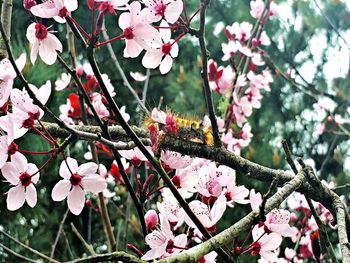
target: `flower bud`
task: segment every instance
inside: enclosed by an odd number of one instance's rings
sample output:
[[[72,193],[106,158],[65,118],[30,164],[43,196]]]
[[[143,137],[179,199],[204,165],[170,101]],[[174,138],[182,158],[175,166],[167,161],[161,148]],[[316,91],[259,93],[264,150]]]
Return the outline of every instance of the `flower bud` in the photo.
[[[158,216],[155,210],[150,210],[145,214],[145,218],[146,228],[148,232],[151,232],[156,225],[158,225]]]

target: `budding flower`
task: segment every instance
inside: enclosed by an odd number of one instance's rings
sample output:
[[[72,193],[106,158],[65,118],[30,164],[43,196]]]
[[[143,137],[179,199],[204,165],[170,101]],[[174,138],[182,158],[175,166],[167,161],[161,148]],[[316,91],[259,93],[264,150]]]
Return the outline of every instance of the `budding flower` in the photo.
[[[145,220],[147,231],[150,232],[154,229],[154,227],[158,225],[158,216],[155,210],[149,210],[145,215]]]

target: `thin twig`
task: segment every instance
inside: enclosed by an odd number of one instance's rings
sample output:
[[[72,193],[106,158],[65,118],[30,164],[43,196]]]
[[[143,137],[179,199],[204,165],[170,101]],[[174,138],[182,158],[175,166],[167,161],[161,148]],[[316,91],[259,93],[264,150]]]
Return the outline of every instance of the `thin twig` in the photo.
[[[199,42],[201,51],[202,64],[202,68],[201,75],[203,82],[203,88],[205,99],[213,133],[215,147],[221,147],[222,143],[219,136],[219,132],[214,108],[212,99],[208,76],[208,52],[206,48],[205,37],[205,20],[207,0],[201,0],[200,7],[200,25],[198,37]]]
[[[9,253],[15,256],[16,257],[29,262],[37,263],[38,261],[31,259],[20,254],[19,254],[8,247],[4,245],[1,243],[0,242],[0,247],[7,251]],[[4,256],[3,254],[2,256]]]
[[[63,228],[64,224],[68,214],[69,210],[70,209],[67,209],[60,223],[56,237],[54,242],[52,246],[52,251],[51,249],[50,257],[53,258],[57,244],[60,238]]]
[[[86,249],[91,255],[95,256],[96,254],[94,250],[92,245],[87,243],[83,237],[81,235],[74,225],[73,223],[69,224],[71,225],[72,231],[77,237],[81,242]]]
[[[4,234],[7,237],[13,241],[17,244],[28,250],[34,254],[35,254],[40,257],[48,261],[49,262],[55,263],[59,263],[60,262],[56,260],[51,258],[48,256],[26,245],[19,241],[15,238],[1,229],[0,228],[0,233]]]
[[[111,44],[112,43],[108,43],[107,46],[110,56],[123,80],[124,85],[126,86],[133,96],[137,102],[140,107],[146,112],[149,113],[148,109],[145,106],[143,98],[142,100],[141,100],[135,91],[131,86],[118,60]],[[102,34],[106,42],[107,41],[109,40],[109,37],[106,31],[107,30],[103,30]]]

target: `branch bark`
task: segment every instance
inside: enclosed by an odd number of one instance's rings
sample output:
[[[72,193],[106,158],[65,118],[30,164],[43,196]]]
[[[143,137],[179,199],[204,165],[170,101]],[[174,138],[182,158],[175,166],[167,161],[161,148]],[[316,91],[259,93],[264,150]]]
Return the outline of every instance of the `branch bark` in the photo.
[[[5,34],[9,40],[11,37],[11,26],[12,8],[13,4],[12,0],[0,0],[0,5],[2,5],[0,17],[5,33]],[[6,47],[5,40],[1,35],[0,37],[0,61],[3,59],[8,57],[8,53]]]

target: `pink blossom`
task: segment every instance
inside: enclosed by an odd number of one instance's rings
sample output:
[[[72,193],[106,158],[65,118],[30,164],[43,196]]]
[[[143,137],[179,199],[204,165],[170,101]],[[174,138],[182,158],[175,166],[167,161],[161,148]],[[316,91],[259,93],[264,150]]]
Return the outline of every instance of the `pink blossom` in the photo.
[[[232,175],[228,177],[228,182],[227,189],[225,193],[225,195],[227,199],[227,205],[232,208],[234,203],[245,204],[247,204],[251,201],[245,198],[247,198],[249,194],[249,190],[244,186],[237,186],[236,183],[236,175]]]
[[[101,119],[108,117],[110,114],[107,108],[104,104],[102,100],[102,98],[101,94],[97,93],[93,93],[92,97],[91,98],[91,102],[98,115]],[[89,108],[89,112],[92,116],[92,113],[90,109]]]
[[[33,6],[30,10],[33,15],[43,18],[54,18],[57,22],[62,23],[66,22],[65,18],[70,15],[68,14],[71,12],[75,11],[78,7],[78,1],[76,0],[49,0],[40,4]]]
[[[222,172],[217,168],[215,163],[213,162],[212,162],[208,165],[204,165],[199,169],[198,174],[198,179],[197,190],[202,196],[209,197],[218,197],[221,195],[222,191],[222,186],[226,186],[228,183],[227,179],[230,178],[226,176],[222,176]],[[225,167],[226,166],[221,166],[221,168]],[[224,179],[221,177],[225,177]]]
[[[225,68],[221,66],[217,68],[217,65],[215,61],[211,60],[209,60],[208,67],[208,75],[210,83],[210,87],[213,91],[218,92],[223,95],[225,95],[230,91],[231,91],[233,87],[232,82],[233,82],[234,74],[231,67],[229,66],[225,67]]]
[[[163,151],[162,149],[161,154],[161,159],[163,163],[172,169],[180,169],[188,167],[191,163],[192,161],[191,157],[187,156],[183,156],[179,153],[171,151]]]
[[[160,24],[161,29],[159,29],[159,33],[162,40],[158,42],[156,41],[153,42],[155,43],[154,48],[147,50],[142,60],[142,65],[147,68],[153,69],[159,67],[161,74],[165,74],[169,72],[171,68],[173,63],[173,59],[178,56],[179,48],[178,50],[178,45],[171,37],[171,32],[170,28],[165,28],[170,26],[163,20]]]
[[[203,225],[203,226],[207,228],[211,228],[220,220],[224,213],[226,209],[226,199],[224,195],[219,196],[211,208],[209,206],[198,200],[196,200],[192,201],[188,204],[192,211],[197,217]],[[196,227],[190,218],[186,215],[185,216],[185,222],[191,227],[196,228]]]
[[[146,80],[147,78],[147,76],[139,72],[130,72],[130,76],[136,81],[137,81],[141,82]]]
[[[26,90],[21,91],[17,89],[13,89],[11,95],[11,101],[13,105],[13,113],[10,115],[13,121],[18,128],[15,128],[15,133],[14,138],[17,138],[23,135],[28,129],[33,127],[37,120],[39,120],[43,117],[44,113],[39,107],[40,106],[35,105]],[[46,104],[51,94],[51,83],[52,82],[48,81],[38,89],[34,85],[30,84],[28,85],[36,97],[42,104]]]
[[[17,75],[9,60],[10,59],[4,58],[6,59],[1,60],[0,65],[0,108],[4,106],[4,105],[7,101],[10,95],[13,85],[13,81],[16,77]],[[26,61],[26,54],[22,53],[20,57],[15,61],[16,65],[20,71],[22,71],[25,65]]]
[[[9,191],[7,197],[7,206],[8,210],[13,211],[18,209],[24,205],[25,200],[30,207],[34,207],[37,202],[37,193],[34,185],[38,182],[40,174],[36,165],[31,163],[28,164],[27,160],[24,155],[18,153],[16,156],[11,156],[11,162],[6,162],[1,169],[2,174],[7,181],[13,186]]]
[[[316,123],[315,131],[317,135],[321,135],[325,132],[326,128],[326,127],[325,123],[318,123],[317,125]]]
[[[217,253],[214,251],[211,252],[198,259],[198,263],[215,263],[216,261]]]
[[[154,108],[151,113],[151,118],[152,120],[161,124],[166,124],[166,118],[167,114],[163,111],[161,111],[156,108]]]
[[[66,73],[62,73],[61,76],[61,78],[57,79],[55,83],[55,89],[56,91],[60,91],[66,88],[69,84],[71,80],[71,75]]]
[[[142,161],[147,161],[147,159],[144,155],[140,150],[139,148],[135,147],[134,149],[128,150],[121,150],[120,149],[119,154],[126,159],[131,161],[131,163],[137,167],[139,167],[140,166]],[[153,156],[153,153],[150,147],[146,147],[150,154]]]
[[[167,198],[164,198],[163,202],[157,202],[157,207],[159,211],[171,224],[176,229],[183,223],[185,214],[184,210],[183,210],[174,196],[171,196]]]
[[[343,117],[339,114],[335,114],[334,117],[334,122],[339,125],[341,125],[345,123],[345,121]]]
[[[266,260],[270,262],[277,262],[278,260],[275,250],[279,247],[282,241],[282,237],[278,234],[277,233],[265,234],[264,229],[261,227],[255,226],[253,229],[252,234],[254,242],[250,245],[251,250],[253,256],[259,254]]]
[[[198,191],[196,189],[198,182],[198,175],[196,170],[191,164],[189,167],[182,169],[177,169],[175,175],[172,179],[172,180],[176,187],[180,188],[183,192],[184,191],[188,192],[187,198],[188,198],[193,195],[190,193],[194,193]]]
[[[114,13],[114,10],[112,9],[124,9],[124,6],[126,6],[128,2],[128,0],[95,0],[95,2],[100,3],[100,6],[97,8],[100,10],[103,12],[103,11],[107,10],[111,13]]]
[[[83,209],[85,202],[85,196],[86,192],[90,192],[95,193],[101,192],[107,187],[106,180],[102,177],[96,173],[98,166],[96,163],[91,162],[83,164],[79,166],[76,160],[72,158],[68,157],[66,160],[62,161],[59,172],[60,175],[63,179],[58,182],[53,188],[51,196],[54,201],[63,201],[67,196],[67,201],[69,209],[74,215],[79,215]]]
[[[288,210],[280,209],[274,209],[266,215],[266,217],[265,226],[271,231],[285,237],[290,237],[296,234],[295,232],[295,228],[293,228],[289,226],[290,217],[290,213]]]
[[[145,21],[145,16],[144,12],[141,12],[141,4],[135,1],[130,4],[129,8],[129,12],[125,12],[120,15],[119,20],[119,26],[123,31],[123,36],[125,39],[126,46],[124,50],[124,57],[136,57],[140,54],[143,49],[147,49],[153,48],[153,42],[161,42],[159,32]]]
[[[239,23],[236,22],[231,25],[232,26],[227,26],[225,30],[225,33],[228,38],[232,41],[237,40],[241,42],[245,42],[249,39],[251,35],[251,31],[253,27],[253,25],[247,22],[243,22],[239,24]]]
[[[27,33],[26,35],[28,40],[32,45],[30,58],[33,65],[37,58],[38,53],[40,57],[46,64],[50,65],[54,64],[57,58],[57,51],[62,52],[62,45],[58,38],[52,34],[48,32],[47,28],[43,24],[39,23],[32,23],[27,29]]]
[[[187,237],[184,233],[175,237],[170,228],[170,224],[162,214],[159,214],[160,222],[160,229],[155,230],[146,236],[145,240],[151,249],[142,256],[141,260],[153,260],[159,258],[163,256],[165,257],[171,254],[175,254],[179,253],[183,249],[185,249],[187,242]]]
[[[265,8],[265,4],[264,1],[260,0],[256,0],[250,2],[251,11],[250,12],[251,16],[259,20]],[[276,14],[278,10],[277,10],[278,8],[275,2],[273,0],[271,3],[270,1],[269,12],[269,16],[272,16]]]
[[[250,198],[250,203],[252,210],[253,211],[257,211],[259,208],[262,202],[262,197],[260,193],[255,193],[255,189],[253,189],[250,191],[249,200]]]
[[[146,9],[148,13],[147,19],[151,22],[156,22],[160,21],[163,17],[168,23],[172,24],[176,22],[179,18],[182,12],[183,8],[183,2],[180,0],[142,0],[142,2],[146,5]]]

